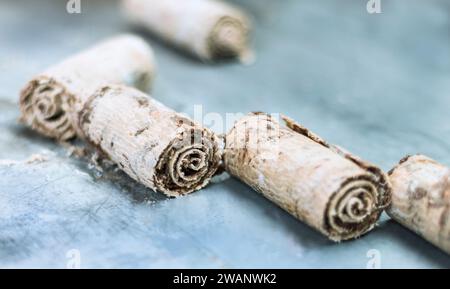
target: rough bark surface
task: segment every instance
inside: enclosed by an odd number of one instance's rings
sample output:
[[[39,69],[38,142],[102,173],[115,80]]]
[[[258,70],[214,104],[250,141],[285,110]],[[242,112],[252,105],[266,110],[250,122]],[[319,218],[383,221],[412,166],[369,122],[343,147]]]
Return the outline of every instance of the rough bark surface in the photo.
[[[238,9],[220,1],[210,0],[162,0],[122,0],[124,13],[131,23],[146,28],[163,39],[191,53],[204,60],[210,61],[222,58],[237,57],[245,58],[249,55],[248,40],[250,23],[246,15]]]
[[[373,228],[384,208],[390,203],[390,185],[386,176],[381,170],[334,146],[330,145],[318,136],[283,115],[285,126],[272,116],[260,113],[253,113],[236,122],[232,130],[227,134],[224,156],[225,167],[233,175],[239,178],[269,199],[290,213],[295,217],[321,232],[332,240],[339,241],[357,237],[367,232]]]
[[[189,119],[177,113],[139,91],[129,87],[112,85],[103,87],[94,94],[86,104],[80,115],[80,126],[85,134],[85,138],[113,161],[131,177],[152,189],[173,197],[187,194],[202,188],[207,184],[216,171],[221,161],[221,153],[217,137],[209,130],[200,126]]]
[[[149,90],[154,76],[155,64],[152,50],[141,38],[131,35],[122,35],[105,41],[91,48],[73,56],[62,62],[48,69],[35,77],[25,86],[20,95],[21,121],[42,134],[60,140],[67,140],[74,137],[81,132],[78,127],[78,114],[86,101],[100,86],[110,83],[130,85],[145,91]]]
[[[404,158],[389,174],[393,189],[392,198],[392,202],[387,212],[392,218],[443,250],[450,255],[450,169],[423,155],[417,155]]]

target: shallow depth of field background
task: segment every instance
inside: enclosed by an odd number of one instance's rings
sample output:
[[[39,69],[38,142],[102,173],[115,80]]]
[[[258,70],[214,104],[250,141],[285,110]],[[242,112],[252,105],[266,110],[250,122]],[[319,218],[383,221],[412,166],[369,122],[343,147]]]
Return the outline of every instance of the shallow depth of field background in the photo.
[[[406,154],[423,153],[450,166],[450,2],[445,0],[382,0],[382,14],[368,14],[365,0],[232,0],[253,16],[254,30],[252,45],[258,58],[252,66],[243,66],[238,63],[204,64],[173,49],[149,35],[130,27],[121,17],[115,0],[81,0],[82,14],[66,13],[66,0],[1,0],[0,5],[0,267],[47,267],[66,268],[78,253],[81,268],[98,267],[181,267],[242,268],[250,267],[289,268],[324,267],[365,268],[377,256],[381,268],[450,268],[450,257],[383,215],[379,227],[359,240],[334,244],[296,220],[239,181],[231,178],[184,198],[168,199],[144,188],[120,173],[99,174],[91,169],[87,162],[68,157],[66,149],[17,124],[19,89],[36,73],[74,53],[110,36],[125,32],[135,32],[145,37],[155,49],[159,71],[152,96],[176,110],[193,115],[194,105],[201,105],[204,113],[212,112],[221,114],[254,111],[280,112],[289,115],[325,138],[388,170]],[[36,164],[22,163],[33,154],[45,155],[48,161]]]

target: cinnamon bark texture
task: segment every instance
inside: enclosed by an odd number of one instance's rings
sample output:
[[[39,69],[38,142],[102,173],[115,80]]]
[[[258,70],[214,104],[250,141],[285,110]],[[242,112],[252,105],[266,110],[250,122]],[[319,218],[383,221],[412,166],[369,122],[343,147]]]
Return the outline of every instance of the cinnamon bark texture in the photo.
[[[155,69],[153,51],[141,38],[130,35],[123,35],[105,41],[91,48],[73,56],[38,75],[29,82],[21,92],[20,99],[21,121],[42,134],[60,140],[67,140],[76,136],[80,131],[78,127],[78,113],[88,98],[101,86],[109,83],[126,84],[146,91],[150,89]]]
[[[387,212],[392,218],[443,250],[450,255],[450,169],[423,155],[417,155],[405,158],[389,174],[393,189],[392,198],[392,202]]]
[[[250,22],[245,14],[236,8],[220,1],[212,0],[122,0],[124,13],[132,24],[144,27],[164,40],[177,46],[204,60],[209,61],[225,58],[238,57],[244,61],[251,56],[248,44]]]
[[[112,160],[132,178],[154,190],[162,192],[169,196],[175,197],[193,192],[205,186],[216,171],[221,161],[221,153],[217,138],[210,130],[206,129],[135,89],[123,86],[105,86],[96,92],[86,104],[80,116],[80,125],[84,132],[86,139]]]
[[[354,238],[366,233],[374,227],[382,211],[390,202],[390,185],[386,175],[378,168],[328,143],[302,126],[283,115],[283,124],[269,114],[253,113],[237,121],[226,137],[224,160],[227,171],[239,178],[259,192],[294,216],[333,240],[338,241]]]

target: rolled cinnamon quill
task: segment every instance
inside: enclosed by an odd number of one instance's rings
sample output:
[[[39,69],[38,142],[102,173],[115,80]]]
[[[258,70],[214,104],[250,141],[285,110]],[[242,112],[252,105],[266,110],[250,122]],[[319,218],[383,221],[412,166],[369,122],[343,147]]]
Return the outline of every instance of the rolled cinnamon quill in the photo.
[[[415,155],[403,159],[389,174],[393,189],[392,192],[392,202],[387,211],[390,216],[404,226],[413,231],[444,251],[450,254],[450,169],[423,155]]]
[[[42,134],[60,140],[68,140],[80,132],[78,126],[78,113],[88,98],[102,85],[112,83],[130,85],[145,91],[149,90],[153,79],[155,67],[152,49],[140,38],[132,35],[122,35],[105,41],[93,47],[71,57],[39,74],[30,81],[21,92],[20,97],[21,121]]]
[[[83,110],[80,114],[80,126],[85,134],[85,138],[113,161],[132,178],[154,190],[162,192],[169,196],[175,197],[187,194],[204,187],[217,170],[221,160],[221,154],[217,137],[209,130],[204,128],[139,91],[129,87],[112,85],[103,87],[95,93],[85,105]]]
[[[302,126],[283,115],[284,124],[280,123],[275,117],[261,113],[253,113],[237,121],[226,137],[224,160],[226,170],[246,183],[297,218],[322,233],[332,240],[339,241],[357,237],[371,230],[376,223],[383,209],[388,205],[390,198],[390,185],[386,176],[380,169],[328,143]]]
[[[124,13],[129,21],[135,25],[144,27],[164,40],[179,47],[204,60],[210,61],[222,58],[236,57],[245,58],[248,54],[249,21],[246,15],[238,9],[223,2],[214,0],[122,0]]]

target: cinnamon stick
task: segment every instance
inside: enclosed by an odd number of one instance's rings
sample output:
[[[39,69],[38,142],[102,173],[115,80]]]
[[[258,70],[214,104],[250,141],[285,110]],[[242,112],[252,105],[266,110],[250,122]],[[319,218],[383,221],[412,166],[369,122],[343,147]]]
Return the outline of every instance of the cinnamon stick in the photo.
[[[164,40],[179,47],[204,60],[210,61],[223,58],[236,57],[244,58],[249,55],[248,40],[250,22],[245,14],[237,8],[223,2],[214,0],[142,0],[122,0],[124,13],[129,21],[134,24],[146,28]]]
[[[100,86],[109,83],[126,84],[146,91],[150,89],[154,74],[155,67],[152,49],[140,38],[132,35],[122,35],[105,41],[93,47],[75,55],[56,65],[49,68],[32,79],[21,92],[20,97],[21,121],[42,134],[63,141],[74,137],[81,132],[78,127],[78,114],[86,101]]]
[[[83,110],[80,114],[80,126],[85,134],[85,138],[113,161],[132,178],[154,190],[162,192],[171,197],[175,197],[187,194],[202,188],[207,184],[216,171],[221,161],[221,155],[217,137],[209,130],[204,128],[139,91],[133,88],[116,85],[111,85],[103,87],[95,93],[85,105]]]
[[[389,174],[393,189],[392,194],[392,202],[387,211],[391,217],[404,226],[413,231],[444,251],[450,254],[450,168],[447,167],[423,155],[415,155],[403,159]]]
[[[390,185],[386,176],[380,169],[328,143],[304,127],[284,116],[281,124],[275,117],[261,113],[253,113],[236,122],[234,126],[227,135],[224,156],[224,164],[228,172],[237,177],[300,220],[317,230],[332,240],[339,241],[358,237],[374,227],[383,209],[390,203]]]

